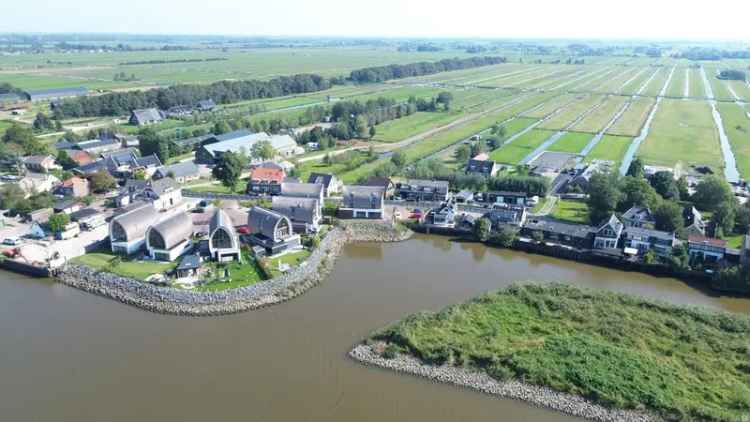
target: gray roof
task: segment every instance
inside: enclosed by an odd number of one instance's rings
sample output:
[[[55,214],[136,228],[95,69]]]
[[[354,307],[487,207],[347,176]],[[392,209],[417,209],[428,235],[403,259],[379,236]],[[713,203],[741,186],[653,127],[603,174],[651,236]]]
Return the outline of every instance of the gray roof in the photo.
[[[362,209],[378,209],[382,208],[384,195],[385,191],[383,187],[347,185],[343,190],[343,200],[345,208]]]
[[[144,237],[147,231],[158,219],[159,215],[153,205],[148,203],[138,202],[125,208],[113,217],[111,224],[119,224],[125,233],[128,240]]]
[[[195,254],[188,254],[183,256],[180,262],[176,268],[177,271],[184,270],[199,269],[201,266],[201,261],[199,256]]]
[[[628,227],[625,229],[626,237],[646,237],[651,239],[655,239],[667,241],[674,241],[675,237],[674,233],[644,228],[636,227]]]
[[[194,162],[190,161],[186,161],[164,166],[163,166],[156,170],[156,174],[158,174],[162,177],[167,177],[170,173],[176,178],[199,175],[199,168]]]
[[[248,211],[248,226],[252,232],[262,235],[270,239],[275,239],[275,231],[278,224],[283,220],[286,220],[291,228],[291,223],[287,217],[277,212],[260,207],[254,206]]]
[[[166,177],[161,179],[148,181],[148,185],[151,191],[158,195],[161,195],[166,192],[170,190],[180,189],[180,185],[173,179],[169,177]]]
[[[611,214],[609,218],[599,226],[598,232],[608,226],[612,228],[615,232],[618,237],[621,234],[624,227],[623,223],[614,215],[616,214]]]
[[[484,215],[494,224],[517,224],[521,223],[526,213],[525,208],[522,206],[507,205],[503,207],[498,207]]]
[[[286,216],[293,221],[313,224],[317,215],[319,215],[318,209],[320,205],[317,199],[274,196],[272,199],[272,210]]]
[[[466,172],[472,173],[491,174],[496,165],[495,161],[489,160],[482,160],[470,159],[467,165]]]
[[[158,167],[162,165],[161,161],[156,154],[153,154],[148,156],[142,157],[137,157],[135,161],[136,165],[140,167],[147,167],[145,168],[154,167]]]
[[[634,206],[629,209],[622,215],[623,219],[630,220],[636,219],[642,221],[653,221],[654,219],[653,215],[651,211],[648,207]]]
[[[449,189],[449,181],[434,180],[430,180],[412,179],[407,181],[406,185],[416,188],[422,189],[423,188],[430,188],[440,192],[447,193]]]
[[[119,142],[115,139],[93,139],[91,140],[83,141],[76,144],[74,147],[84,151],[94,149],[115,145],[119,145]]]
[[[29,97],[32,101],[55,98],[70,96],[83,96],[88,94],[88,90],[84,87],[68,87],[66,88],[57,88],[38,90],[31,90],[26,92]]]
[[[70,214],[70,219],[73,221],[78,221],[82,219],[96,215],[100,213],[99,211],[93,208],[85,208],[78,211],[74,212]]]
[[[328,188],[335,177],[333,174],[324,173],[320,173],[312,172],[308,178],[308,183],[312,183],[321,184],[326,188]]]
[[[197,107],[199,108],[206,109],[214,108],[216,106],[215,102],[211,99],[206,99],[208,100],[202,100],[197,103]]]
[[[252,147],[257,143],[263,141],[268,141],[276,151],[278,150],[297,146],[296,141],[288,135],[279,135],[269,136],[266,132],[252,133],[247,130],[240,130],[212,137],[218,141],[202,146],[208,153],[215,157],[217,152],[221,153],[230,152],[238,153],[243,152],[248,156],[252,151]]]
[[[152,226],[150,229],[159,233],[164,241],[165,249],[170,249],[192,236],[193,232],[193,222],[191,216],[184,212],[180,212]]]
[[[323,190],[324,188],[322,184],[314,183],[296,183],[284,182],[281,186],[281,195],[284,196],[307,198],[320,198],[323,194]]]
[[[584,238],[588,237],[592,233],[596,232],[597,228],[587,225],[569,223],[548,219],[541,218],[539,219],[527,220],[523,227],[529,230],[537,230],[569,236],[571,237]]]
[[[214,136],[213,134],[205,135],[177,140],[173,142],[181,146],[193,146],[201,144],[209,139],[213,138]]]
[[[163,120],[163,115],[158,109],[154,108],[149,108],[145,109],[138,109],[132,111],[132,116],[136,119],[139,124],[145,123],[156,122]]]

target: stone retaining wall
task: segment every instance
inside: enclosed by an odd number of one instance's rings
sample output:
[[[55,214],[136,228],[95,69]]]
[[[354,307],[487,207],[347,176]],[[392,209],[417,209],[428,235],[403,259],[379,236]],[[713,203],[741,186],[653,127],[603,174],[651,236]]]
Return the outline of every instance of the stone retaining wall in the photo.
[[[452,384],[496,396],[520,400],[539,407],[547,408],[567,414],[592,420],[604,422],[650,422],[661,420],[650,414],[633,411],[613,410],[593,403],[579,396],[555,391],[551,389],[515,381],[500,382],[486,374],[452,366],[432,366],[424,364],[416,358],[405,355],[399,355],[392,359],[383,358],[371,346],[360,344],[350,351],[349,356],[362,363],[422,377],[438,382]]]
[[[364,241],[393,242],[407,239],[412,233],[408,231],[397,231],[389,225],[380,223],[357,224],[345,224],[330,231],[317,248],[303,264],[295,268],[288,273],[276,278],[248,286],[216,292],[198,292],[169,287],[159,287],[136,280],[109,273],[98,271],[84,265],[69,265],[57,271],[55,275],[58,281],[66,285],[116,300],[146,310],[159,313],[192,316],[202,316],[221,315],[242,312],[290,300],[321,282],[329,273],[342,248],[347,242]]]

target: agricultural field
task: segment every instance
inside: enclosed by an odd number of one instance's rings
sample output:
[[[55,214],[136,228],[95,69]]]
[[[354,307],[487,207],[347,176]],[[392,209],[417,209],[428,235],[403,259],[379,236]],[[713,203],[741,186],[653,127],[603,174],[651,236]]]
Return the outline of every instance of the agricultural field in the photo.
[[[741,81],[724,81],[725,84],[732,89],[736,95],[742,100],[746,101],[750,101],[750,87],[748,84]]]
[[[650,133],[641,146],[637,154],[645,163],[672,167],[679,163],[686,165],[693,164],[706,164],[718,169],[723,165],[717,130],[712,119],[711,109],[706,101],[675,100],[665,99],[660,105],[650,129]]]
[[[619,168],[620,164],[633,140],[633,138],[629,137],[621,136],[605,135],[589,153],[585,158],[585,161],[589,162],[596,159],[601,160],[607,160],[615,162],[615,166],[612,168]]]
[[[640,89],[649,79],[654,73],[655,69],[651,67],[643,67],[642,72],[621,88],[619,92],[620,94],[629,95],[633,95],[637,93]]]
[[[661,92],[667,81],[672,68],[670,67],[662,67],[656,75],[646,87],[642,93],[642,95],[655,97],[661,94]]]
[[[693,98],[706,98],[706,93],[704,83],[700,70],[697,68],[689,68],[689,96]]]
[[[593,137],[591,133],[572,132],[568,132],[548,148],[547,151],[560,152],[564,152],[576,154],[580,153],[586,145],[590,142]]]
[[[534,129],[516,139],[512,142],[504,145],[490,153],[490,158],[497,162],[514,165],[516,164],[531,153],[554,134],[555,132],[546,130]]]
[[[746,180],[750,179],[750,119],[747,115],[745,109],[738,105],[733,103],[718,103],[717,107],[720,113],[722,120],[724,129],[730,142],[732,150],[734,154],[737,166],[742,178]]]
[[[627,68],[618,66],[609,68],[608,70],[600,74],[589,79],[585,79],[569,87],[570,90],[576,92],[588,92],[593,90],[610,79],[616,77],[626,70],[627,72]]]
[[[620,96],[608,96],[600,106],[585,117],[579,122],[569,129],[571,130],[583,132],[596,133],[602,131],[629,99],[628,97]]]
[[[655,102],[654,98],[642,97],[638,97],[632,100],[628,108],[608,130],[606,134],[628,136],[634,137],[639,134]]]
[[[733,101],[736,99],[734,97],[728,89],[725,81],[719,80],[716,76],[718,69],[714,67],[705,67],[706,76],[713,91],[714,99],[721,101]]]
[[[545,117],[559,108],[567,105],[576,99],[581,98],[581,95],[571,94],[564,94],[549,100],[541,107],[523,114],[524,117],[538,118],[540,119]]]
[[[686,73],[687,69],[680,67],[676,67],[675,71],[668,87],[665,96],[673,98],[683,98],[685,89],[686,77]]]
[[[395,142],[403,140],[411,136],[419,134],[431,129],[445,125],[461,117],[461,113],[445,112],[418,112],[412,115],[389,121],[387,121],[376,126],[376,133],[374,140],[382,142]]]
[[[540,125],[540,129],[551,129],[558,130],[566,128],[583,114],[587,112],[593,107],[601,103],[604,98],[604,95],[584,95],[579,97],[579,100],[571,103],[554,116]]]
[[[616,93],[620,92],[625,84],[630,81],[632,77],[636,76],[643,68],[637,67],[628,67],[625,72],[620,73],[618,76],[608,79],[594,90],[595,92],[610,93]]]

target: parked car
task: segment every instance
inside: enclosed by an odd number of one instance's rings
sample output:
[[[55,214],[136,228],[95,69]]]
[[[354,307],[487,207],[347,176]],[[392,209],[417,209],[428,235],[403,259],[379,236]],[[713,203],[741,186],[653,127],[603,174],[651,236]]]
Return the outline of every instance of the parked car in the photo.
[[[16,246],[20,244],[21,243],[20,239],[15,237],[10,237],[12,238],[5,238],[2,243],[5,245],[12,246]]]

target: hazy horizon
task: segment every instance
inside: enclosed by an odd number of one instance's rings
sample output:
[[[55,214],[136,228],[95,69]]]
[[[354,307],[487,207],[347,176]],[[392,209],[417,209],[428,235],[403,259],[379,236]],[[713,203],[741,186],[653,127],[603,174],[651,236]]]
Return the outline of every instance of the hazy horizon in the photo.
[[[265,37],[470,38],[501,39],[594,39],[632,41],[750,41],[750,26],[745,24],[750,12],[750,3],[735,3],[729,8],[714,10],[671,0],[660,2],[636,0],[615,6],[590,0],[580,0],[563,3],[546,0],[531,3],[491,4],[477,0],[467,0],[458,5],[454,2],[419,0],[404,2],[385,0],[369,5],[336,0],[320,0],[313,2],[294,0],[279,0],[272,2],[229,0],[213,0],[210,5],[198,3],[194,6],[175,0],[132,0],[125,6],[105,6],[95,0],[71,0],[63,4],[50,4],[45,0],[29,0],[7,9],[0,18],[0,33],[51,33],[252,36]]]

